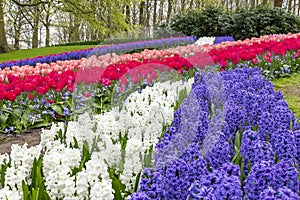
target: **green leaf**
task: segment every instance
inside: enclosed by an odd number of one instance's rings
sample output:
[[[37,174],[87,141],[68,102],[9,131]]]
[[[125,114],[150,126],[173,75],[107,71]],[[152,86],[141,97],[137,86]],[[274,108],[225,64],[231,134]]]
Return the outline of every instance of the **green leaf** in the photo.
[[[51,107],[57,114],[62,115],[63,115],[63,109],[61,105],[57,104],[52,104]]]
[[[28,186],[24,180],[23,179],[22,184],[23,196],[23,200],[28,200],[29,198],[28,199],[29,193],[29,191]]]

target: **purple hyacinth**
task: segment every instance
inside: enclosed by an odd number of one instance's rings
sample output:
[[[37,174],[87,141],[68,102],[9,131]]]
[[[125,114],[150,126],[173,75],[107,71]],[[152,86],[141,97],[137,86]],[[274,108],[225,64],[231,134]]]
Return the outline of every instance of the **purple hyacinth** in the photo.
[[[172,163],[169,163],[166,167],[164,181],[164,185],[165,195],[166,199],[184,199],[186,198],[189,185],[188,178],[189,180],[188,174],[189,170],[188,166],[183,160],[179,159],[175,159]]]
[[[261,161],[261,162],[254,164],[250,172],[244,182],[245,182],[244,190],[245,192],[245,199],[259,199],[260,195],[260,193],[264,191],[267,187],[271,185],[274,179],[274,174],[271,161]]]
[[[295,139],[296,151],[296,157],[297,165],[300,166],[300,130],[296,130],[298,131],[294,131],[293,134]]]
[[[144,170],[141,178],[139,191],[136,193],[141,193],[136,196],[133,195],[131,198],[133,199],[137,199],[142,197],[143,195],[146,199],[145,193],[147,196],[147,198],[154,199],[164,198],[164,182],[163,171],[146,168]]]
[[[139,192],[132,194],[129,199],[132,200],[151,200],[151,198],[149,198],[147,192]]]
[[[284,188],[279,188],[276,196],[276,200],[299,200],[299,194],[298,196],[297,192],[294,192],[289,189],[290,188],[282,187]]]
[[[186,199],[187,200],[216,200],[216,198],[213,192],[214,189],[212,187],[208,187],[204,186],[201,187],[199,181],[195,181],[191,186],[189,189],[189,193]]]
[[[295,139],[293,135],[293,132],[288,130],[286,130],[280,129],[274,133],[272,137],[273,146],[276,154],[280,160],[283,159],[293,159],[297,157],[297,152]]]
[[[264,191],[260,193],[260,199],[263,200],[275,200],[276,192],[272,187],[268,187],[268,188],[264,190]]]
[[[298,192],[300,188],[299,185],[299,181],[298,179],[299,173],[295,167],[295,163],[293,159],[289,159],[291,160],[282,160],[274,166],[274,170],[275,178],[272,184],[273,188],[276,189],[280,188],[284,186],[288,188],[294,192]]]
[[[254,143],[253,147],[254,151],[253,150],[254,156],[252,161],[251,159],[251,163],[254,164],[264,160],[267,161],[272,161],[270,162],[275,163],[275,154],[273,150],[272,146],[269,142],[265,141],[256,140]]]
[[[223,164],[223,166],[218,169],[213,170],[213,172],[205,176],[201,177],[199,184],[201,187],[206,186],[207,188],[212,187],[213,189],[213,193],[215,197],[217,200],[228,199],[241,199],[242,197],[242,192],[240,183],[239,170],[238,166],[228,162],[228,163]]]
[[[205,160],[209,163],[211,167],[215,169],[220,167],[225,163],[229,162],[231,157],[230,156],[230,147],[228,142],[226,140],[225,142],[225,137],[223,133],[220,133],[220,137],[218,142],[216,143],[215,144],[206,155]],[[205,150],[204,148],[203,151]]]
[[[274,117],[271,113],[267,112],[263,112],[259,117],[258,125],[258,129],[259,137],[264,140],[267,138],[269,138],[270,134],[271,134],[276,131],[276,120],[275,122]]]

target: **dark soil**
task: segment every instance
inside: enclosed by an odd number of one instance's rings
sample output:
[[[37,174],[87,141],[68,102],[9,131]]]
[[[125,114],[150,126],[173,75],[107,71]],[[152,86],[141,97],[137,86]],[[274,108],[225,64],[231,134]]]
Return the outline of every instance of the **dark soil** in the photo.
[[[4,134],[0,134],[0,154],[6,153],[10,153],[12,144],[17,144],[22,145],[25,143],[29,144],[28,145],[27,147],[38,145],[40,142],[41,129],[33,129],[28,131],[27,131],[17,135],[13,134],[8,134],[10,135]]]

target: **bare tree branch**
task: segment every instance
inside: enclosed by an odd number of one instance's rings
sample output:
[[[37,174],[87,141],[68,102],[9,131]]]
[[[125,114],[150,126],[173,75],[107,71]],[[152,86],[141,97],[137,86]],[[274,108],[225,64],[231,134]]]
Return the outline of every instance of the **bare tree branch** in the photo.
[[[17,0],[12,0],[12,2],[13,2],[17,5],[21,7],[32,6],[33,6],[33,7],[38,5],[48,3],[45,1],[39,1],[35,3],[21,3]]]

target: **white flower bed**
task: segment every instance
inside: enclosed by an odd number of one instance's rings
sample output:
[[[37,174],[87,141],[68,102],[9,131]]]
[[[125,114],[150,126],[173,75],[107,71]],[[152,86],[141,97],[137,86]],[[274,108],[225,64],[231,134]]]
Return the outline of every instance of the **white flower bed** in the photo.
[[[30,185],[30,174],[34,158],[38,158],[42,149],[43,151],[43,172],[46,189],[51,199],[59,198],[68,199],[114,199],[114,191],[112,187],[112,181],[107,170],[113,168],[118,175],[120,180],[125,186],[127,191],[134,189],[134,186],[138,173],[140,173],[144,166],[145,151],[157,143],[162,132],[163,125],[170,125],[173,119],[174,106],[179,97],[179,92],[184,89],[190,91],[193,80],[189,78],[189,81],[182,83],[182,81],[172,82],[157,83],[152,87],[147,87],[143,89],[141,95],[137,92],[130,94],[123,105],[123,109],[115,108],[108,112],[101,115],[95,115],[92,120],[87,114],[80,116],[78,122],[69,122],[66,132],[63,123],[53,124],[50,130],[42,130],[41,141],[39,146],[28,148],[26,146],[20,147],[17,145],[12,146],[12,151],[10,159],[12,165],[7,170],[5,176],[5,187],[0,190],[0,199],[22,199],[22,179]],[[73,174],[73,169],[79,167],[83,154],[82,150],[86,140],[89,144],[88,148],[91,153],[92,145],[96,140],[95,146],[97,150],[92,152],[91,157],[80,172]],[[126,138],[128,145],[122,147],[119,137]],[[64,141],[57,140],[57,134],[60,130],[64,136]],[[0,164],[8,160],[7,156],[3,155],[0,158]],[[122,162],[122,169],[118,168]],[[78,148],[74,147],[78,144]]]
[[[210,44],[210,45],[214,44],[215,38],[216,37],[202,37],[198,39],[194,44],[200,46],[201,45]]]

